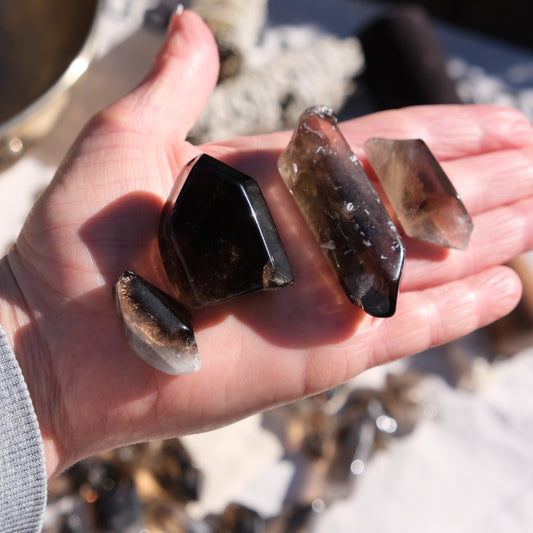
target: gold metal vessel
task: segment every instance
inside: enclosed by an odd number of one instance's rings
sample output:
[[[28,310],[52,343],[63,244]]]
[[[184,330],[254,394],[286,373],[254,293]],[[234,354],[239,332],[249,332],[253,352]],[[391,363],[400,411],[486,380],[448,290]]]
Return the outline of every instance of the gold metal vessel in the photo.
[[[69,91],[86,70],[93,55],[94,28],[101,2],[100,0],[9,0],[0,2],[0,168],[7,165],[21,155],[27,146],[50,131],[67,104]]]

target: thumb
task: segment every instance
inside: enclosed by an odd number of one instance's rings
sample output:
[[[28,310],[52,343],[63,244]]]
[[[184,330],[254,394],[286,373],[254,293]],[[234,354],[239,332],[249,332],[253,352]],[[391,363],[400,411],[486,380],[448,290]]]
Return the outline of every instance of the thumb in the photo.
[[[182,142],[205,106],[217,80],[219,63],[217,47],[210,31],[198,15],[187,10],[179,14],[175,12],[170,21],[166,40],[156,57],[148,74],[140,84],[128,95],[107,109],[105,113],[107,119],[132,131],[152,135],[153,140],[160,139],[163,143],[175,145]]]

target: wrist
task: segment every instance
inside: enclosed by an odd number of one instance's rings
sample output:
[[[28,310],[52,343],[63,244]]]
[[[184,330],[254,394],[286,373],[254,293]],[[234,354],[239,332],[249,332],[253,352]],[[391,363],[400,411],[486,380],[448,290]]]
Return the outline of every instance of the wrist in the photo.
[[[59,473],[62,468],[60,458],[62,454],[52,414],[57,406],[50,385],[50,371],[49,358],[44,340],[41,336],[38,325],[38,319],[29,309],[10,264],[11,260],[17,262],[17,253],[14,248],[8,256],[4,256],[0,261],[0,324],[4,330],[23,374],[33,405],[40,428],[45,457],[47,475],[49,479]]]

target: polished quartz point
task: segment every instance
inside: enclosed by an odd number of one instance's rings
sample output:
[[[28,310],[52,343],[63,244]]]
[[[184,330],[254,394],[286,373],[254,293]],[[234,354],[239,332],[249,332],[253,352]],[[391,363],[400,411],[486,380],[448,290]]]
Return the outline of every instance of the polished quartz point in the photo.
[[[201,365],[196,342],[189,313],[184,306],[162,291],[131,271],[126,271],[119,278],[115,286],[115,302],[130,346],[143,360],[162,372],[174,375],[198,371]]]
[[[423,240],[439,246],[462,249],[467,248],[473,225],[471,218],[451,182],[423,140],[419,139],[407,140],[396,140],[377,138],[371,138],[364,143],[364,150],[370,163],[379,179],[404,230],[408,236]]]
[[[199,307],[221,303],[237,296],[256,291],[277,289],[294,283],[293,273],[267,205],[257,183],[250,177],[205,154],[194,159],[186,166],[171,193],[161,216],[159,232],[159,246],[164,265],[169,279],[179,294],[179,300],[192,307]],[[178,190],[185,177],[185,184]]]
[[[280,172],[340,282],[349,299],[370,314],[379,317],[391,316],[395,311],[399,282],[404,256],[404,248],[397,230],[368,179],[361,165],[339,129],[333,111],[325,105],[306,109],[302,115],[288,146],[280,157],[278,164]]]

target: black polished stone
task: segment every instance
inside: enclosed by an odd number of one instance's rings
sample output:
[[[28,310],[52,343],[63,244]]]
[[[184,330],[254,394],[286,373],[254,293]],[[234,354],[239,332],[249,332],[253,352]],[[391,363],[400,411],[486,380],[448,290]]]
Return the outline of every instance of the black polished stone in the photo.
[[[294,276],[269,210],[258,185],[252,178],[205,154],[195,158],[185,167],[171,192],[162,214],[159,229],[159,248],[168,277],[178,293],[180,301],[192,307],[200,307],[220,303],[244,294],[262,290],[277,289],[294,283]]]

